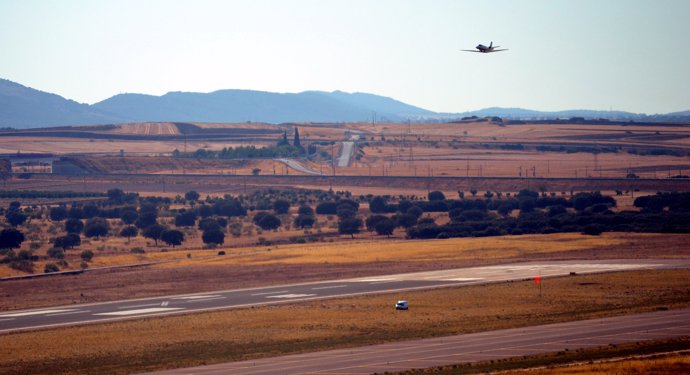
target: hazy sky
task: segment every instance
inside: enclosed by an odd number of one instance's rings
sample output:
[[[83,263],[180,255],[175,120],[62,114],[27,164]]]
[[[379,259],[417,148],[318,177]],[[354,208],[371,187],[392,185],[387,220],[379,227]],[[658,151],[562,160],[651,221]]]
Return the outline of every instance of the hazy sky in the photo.
[[[530,108],[539,110],[594,109],[655,113],[690,110],[690,0],[517,0],[511,1],[405,0],[254,0],[240,1],[54,0],[0,0],[0,77],[84,103],[94,103],[119,93],[129,92],[160,95],[172,90],[206,92],[232,88],[282,92],[299,92],[307,90],[366,92],[387,96],[434,111],[459,112],[493,106]],[[459,52],[492,41],[510,51],[489,54]]]

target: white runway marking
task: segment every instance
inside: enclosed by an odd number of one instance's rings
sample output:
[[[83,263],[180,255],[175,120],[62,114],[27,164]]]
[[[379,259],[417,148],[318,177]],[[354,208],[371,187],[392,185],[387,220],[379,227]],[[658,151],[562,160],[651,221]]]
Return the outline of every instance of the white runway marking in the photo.
[[[224,299],[227,297],[222,296],[218,296],[217,297],[213,297],[201,299],[188,300],[184,302],[186,303],[196,303],[209,301],[214,300]]]
[[[157,306],[161,306],[161,303],[153,303],[151,304],[134,305],[128,306],[123,306],[117,308],[119,309],[133,309],[142,307]]]
[[[482,280],[485,278],[448,278],[442,280],[451,281],[473,281]]]
[[[287,290],[283,290],[281,291],[266,292],[262,293],[251,294],[251,296],[257,296],[268,295],[272,294],[285,293],[290,292]]]
[[[370,278],[366,279],[359,279],[354,281],[363,282],[372,282],[391,281],[395,281],[398,279],[394,278]]]
[[[0,315],[0,317],[18,317],[34,315],[44,315],[57,313],[64,312],[68,312],[75,311],[75,309],[54,309],[50,310],[40,310],[24,312],[5,314]]]
[[[331,289],[347,287],[349,285],[336,285],[334,286],[330,286],[322,287],[312,288],[312,290],[318,290]]]
[[[114,316],[124,316],[129,315],[144,314],[162,312],[180,310],[184,308],[174,308],[166,307],[168,308],[160,307],[157,308],[138,309],[132,310],[119,311],[104,313],[95,314],[93,315]]]
[[[317,294],[286,294],[282,295],[278,295],[265,297],[268,298],[298,298],[305,297],[314,296]]]
[[[204,299],[211,298],[220,297],[220,295],[195,295],[191,296],[186,296],[174,298],[175,299],[189,300],[198,299]]]
[[[46,315],[47,316],[57,316],[74,314],[83,313],[87,313],[91,311],[89,310],[78,310],[76,311],[66,312],[50,314]]]

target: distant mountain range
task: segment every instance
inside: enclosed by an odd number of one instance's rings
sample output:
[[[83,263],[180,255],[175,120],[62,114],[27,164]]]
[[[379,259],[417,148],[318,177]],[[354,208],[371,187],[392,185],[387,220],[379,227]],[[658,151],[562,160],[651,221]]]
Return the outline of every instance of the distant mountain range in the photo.
[[[690,121],[690,111],[652,116],[615,111],[598,111],[578,110],[555,112],[544,112],[515,108],[490,108],[464,113],[438,113],[403,103],[391,98],[365,93],[357,93],[309,91],[298,93],[276,93],[246,90],[221,90],[209,93],[171,92],[161,96],[138,94],[119,94],[93,105],[81,104],[57,95],[36,90],[8,80],[0,79],[0,127],[9,127],[21,129],[43,127],[74,125],[91,125],[149,121],[220,122],[262,122],[273,123],[296,122],[347,122],[370,121],[374,118],[378,121],[443,121],[473,116],[481,117],[492,116],[516,119],[538,119],[572,117],[603,118],[620,120],[663,121]]]

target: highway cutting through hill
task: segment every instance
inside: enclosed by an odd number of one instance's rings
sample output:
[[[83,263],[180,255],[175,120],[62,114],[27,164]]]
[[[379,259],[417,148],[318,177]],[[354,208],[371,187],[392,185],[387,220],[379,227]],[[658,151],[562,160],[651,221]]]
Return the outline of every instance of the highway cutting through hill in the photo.
[[[396,292],[396,296],[403,297],[405,291],[444,287],[481,284],[514,280],[527,280],[539,276],[543,278],[580,274],[647,269],[674,268],[690,268],[690,261],[670,260],[606,260],[550,261],[509,264],[390,275],[385,275],[245,289],[218,291],[190,294],[165,296],[90,304],[79,304],[35,309],[0,312],[0,333],[64,326],[87,324],[128,319],[145,318],[237,308],[360,295]],[[397,302],[391,297],[391,308]],[[415,301],[409,301],[413,307]]]

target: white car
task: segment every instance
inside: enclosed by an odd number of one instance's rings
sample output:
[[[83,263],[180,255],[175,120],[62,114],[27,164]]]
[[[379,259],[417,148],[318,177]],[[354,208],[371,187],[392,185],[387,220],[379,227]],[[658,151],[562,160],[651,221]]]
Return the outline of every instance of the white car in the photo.
[[[408,301],[404,300],[399,300],[396,304],[395,306],[396,310],[408,310],[409,306]]]

